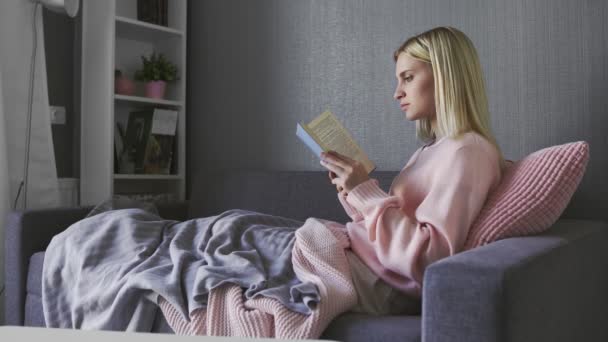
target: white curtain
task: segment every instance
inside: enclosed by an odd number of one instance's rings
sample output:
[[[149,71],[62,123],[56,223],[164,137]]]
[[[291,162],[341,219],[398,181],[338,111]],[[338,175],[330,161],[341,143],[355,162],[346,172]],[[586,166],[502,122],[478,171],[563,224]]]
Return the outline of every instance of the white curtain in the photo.
[[[52,139],[47,84],[42,17],[42,6],[38,10],[34,18],[34,2],[27,0],[0,1],[0,78],[1,82],[0,93],[0,152],[0,215],[1,213],[0,234],[2,238],[0,260],[0,281],[4,285],[4,231],[7,210],[12,209],[23,176],[25,151],[30,78],[30,65],[34,39],[33,23],[37,25],[37,41],[32,112],[28,186],[27,199],[27,209],[54,207],[59,203],[58,183]],[[18,209],[23,209],[23,192],[19,201]],[[2,311],[0,323],[4,321]],[[0,301],[3,305],[3,295]]]
[[[30,64],[34,39],[33,24],[35,19],[37,30],[37,43],[32,112],[27,203],[28,209],[58,206],[59,201],[58,184],[51,130],[47,83],[42,16],[42,7],[38,7],[37,16],[33,17],[34,4],[30,0],[0,1],[0,60],[2,60],[2,71],[7,148],[10,195],[11,202],[16,198],[20,183],[23,178],[27,123],[28,102],[30,75]],[[23,207],[23,194],[22,192],[19,207]]]
[[[4,110],[3,99],[2,74],[0,72],[0,217],[5,219],[10,207],[10,193],[8,169],[7,147]],[[0,241],[2,242],[0,246],[0,261],[2,261],[0,268],[1,273],[0,276],[1,291],[3,292],[4,288],[4,221],[0,226]],[[0,315],[0,324],[4,324],[4,310],[1,310]],[[0,298],[0,308],[4,308],[4,293]],[[2,62],[0,58],[0,66]]]

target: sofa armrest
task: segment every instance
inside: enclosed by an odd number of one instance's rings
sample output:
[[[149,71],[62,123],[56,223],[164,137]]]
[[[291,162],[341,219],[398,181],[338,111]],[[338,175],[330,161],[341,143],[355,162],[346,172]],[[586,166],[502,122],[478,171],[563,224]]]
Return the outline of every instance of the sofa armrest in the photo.
[[[560,219],[547,232],[534,236],[505,239],[446,258],[430,265],[424,274],[422,323],[422,341],[428,341],[608,341],[608,329],[605,319],[608,315],[608,223],[600,221],[574,220]]]
[[[5,305],[5,319],[7,325],[24,325],[24,310],[27,274],[30,258],[34,253],[45,250],[53,237],[63,231],[72,224],[85,217],[92,207],[82,207],[80,208],[60,208],[17,211],[9,213],[7,222],[5,238],[5,284],[6,288]]]
[[[26,291],[26,284],[30,257],[37,252],[44,251],[54,236],[60,233],[76,222],[82,219],[90,212],[93,207],[38,209],[12,212],[8,214],[5,242],[5,320],[7,325],[24,325],[24,311]],[[181,221],[187,219],[188,209],[188,202],[179,202],[157,206],[160,216],[166,219],[171,219]]]

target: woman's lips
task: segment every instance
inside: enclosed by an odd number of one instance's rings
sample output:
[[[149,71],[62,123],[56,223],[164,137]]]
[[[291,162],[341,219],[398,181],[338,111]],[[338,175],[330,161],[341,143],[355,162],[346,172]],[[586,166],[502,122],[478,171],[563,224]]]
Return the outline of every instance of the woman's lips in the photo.
[[[405,110],[409,104],[403,104],[400,106],[402,110]]]

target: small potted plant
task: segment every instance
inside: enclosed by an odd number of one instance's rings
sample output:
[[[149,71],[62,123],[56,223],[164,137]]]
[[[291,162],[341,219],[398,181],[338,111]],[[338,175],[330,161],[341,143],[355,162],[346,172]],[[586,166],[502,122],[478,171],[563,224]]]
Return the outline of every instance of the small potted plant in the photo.
[[[115,93],[125,95],[134,95],[135,91],[135,83],[122,73],[122,71],[118,69],[115,69],[115,77],[114,79]]]
[[[160,99],[164,98],[165,91],[167,82],[171,82],[177,80],[177,66],[168,60],[164,55],[153,52],[149,57],[141,56],[143,67],[135,72],[135,79],[139,81],[145,82],[145,97]]]

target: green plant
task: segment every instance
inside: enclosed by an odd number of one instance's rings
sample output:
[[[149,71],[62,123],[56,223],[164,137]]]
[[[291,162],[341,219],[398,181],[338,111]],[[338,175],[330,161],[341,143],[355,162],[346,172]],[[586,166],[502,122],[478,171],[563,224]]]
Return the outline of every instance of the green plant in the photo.
[[[153,52],[149,57],[141,56],[143,66],[142,69],[136,71],[134,76],[136,80],[145,82],[154,81],[163,81],[170,82],[178,79],[177,74],[177,66],[168,60],[164,55]]]

